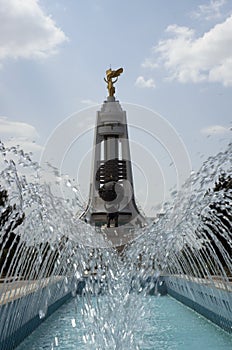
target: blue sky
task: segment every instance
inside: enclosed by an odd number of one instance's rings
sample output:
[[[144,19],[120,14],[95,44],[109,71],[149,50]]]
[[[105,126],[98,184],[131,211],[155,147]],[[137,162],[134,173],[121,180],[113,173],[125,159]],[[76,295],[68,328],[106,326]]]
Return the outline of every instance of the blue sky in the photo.
[[[116,97],[128,108],[128,104],[139,105],[157,112],[174,130],[185,146],[193,169],[198,169],[204,160],[225,148],[231,138],[232,56],[232,2],[228,0],[195,1],[177,0],[114,1],[98,0],[94,1],[60,0],[0,0],[0,136],[7,144],[20,143],[27,151],[32,150],[37,158],[58,125],[71,115],[83,109],[96,104],[101,104],[108,94],[103,79],[105,71],[110,65],[114,68],[124,67],[124,72],[116,86]],[[72,167],[76,160],[69,157],[65,170],[72,177],[76,176],[76,170]],[[90,133],[85,142],[83,157],[92,140]],[[154,155],[157,150],[156,146],[148,142],[147,146]],[[128,115],[129,122],[133,125],[133,108]],[[150,127],[154,132],[156,125],[151,122]],[[161,168],[160,152],[157,158]],[[141,187],[138,182],[137,191]]]

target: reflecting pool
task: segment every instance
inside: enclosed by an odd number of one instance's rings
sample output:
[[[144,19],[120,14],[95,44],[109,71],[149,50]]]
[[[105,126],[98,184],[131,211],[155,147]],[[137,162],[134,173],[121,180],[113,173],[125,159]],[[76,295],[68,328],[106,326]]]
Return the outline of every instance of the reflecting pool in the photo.
[[[144,306],[142,319],[139,314],[138,328],[134,335],[137,339],[138,349],[145,350],[152,349],[161,350],[193,350],[200,349],[221,350],[219,349],[227,350],[231,349],[232,340],[232,336],[223,331],[213,324],[190,309],[168,296],[160,297],[148,296],[142,297]],[[16,350],[24,350],[29,349],[33,350],[48,349],[60,350],[83,349],[96,349],[108,349],[104,344],[100,347],[96,348],[89,344],[85,338],[87,324],[83,327],[81,312],[81,299],[72,299],[51,316],[20,345]],[[120,339],[116,350],[125,350],[120,345]],[[94,320],[89,320],[89,328],[91,328],[91,322]],[[104,303],[104,295],[101,298]],[[120,325],[121,320],[117,319]],[[93,298],[93,304],[96,299]],[[126,311],[130,312],[130,308]],[[133,293],[131,296],[133,300]]]

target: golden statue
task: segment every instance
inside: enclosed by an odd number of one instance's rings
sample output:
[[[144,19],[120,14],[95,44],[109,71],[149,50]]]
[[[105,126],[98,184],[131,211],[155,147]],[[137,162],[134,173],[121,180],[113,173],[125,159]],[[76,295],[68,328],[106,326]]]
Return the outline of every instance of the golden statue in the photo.
[[[112,70],[111,68],[106,71],[106,78],[104,78],[104,79],[107,84],[107,88],[109,92],[109,96],[114,96],[115,92],[115,88],[113,84],[115,84],[117,82],[119,75],[123,72],[123,68],[120,68],[116,70]],[[115,78],[114,80],[112,79]]]

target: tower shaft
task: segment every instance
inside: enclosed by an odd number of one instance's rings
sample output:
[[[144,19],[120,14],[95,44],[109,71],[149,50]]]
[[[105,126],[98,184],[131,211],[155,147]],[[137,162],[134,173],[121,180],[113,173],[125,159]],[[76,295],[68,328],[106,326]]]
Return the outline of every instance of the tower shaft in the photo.
[[[97,117],[95,130],[93,158],[88,206],[82,217],[85,221],[94,226],[103,227],[120,227],[125,225],[128,227],[143,226],[144,218],[140,213],[135,202],[133,179],[129,144],[126,112],[122,110],[119,102],[115,100],[114,96],[109,96],[107,100],[103,104],[101,110],[97,112]]]
[[[119,75],[123,72],[123,68],[113,71],[110,69],[106,71],[106,81],[109,94],[108,98],[103,104],[101,110],[97,112],[94,141],[91,178],[90,184],[89,199],[87,207],[81,218],[91,225],[100,228],[103,233],[107,236],[108,241],[117,246],[122,247],[137,235],[136,228],[145,226],[145,219],[138,210],[135,200],[131,160],[128,133],[128,129],[126,112],[122,110],[120,103],[116,101],[114,95],[115,91],[114,84],[118,79]]]

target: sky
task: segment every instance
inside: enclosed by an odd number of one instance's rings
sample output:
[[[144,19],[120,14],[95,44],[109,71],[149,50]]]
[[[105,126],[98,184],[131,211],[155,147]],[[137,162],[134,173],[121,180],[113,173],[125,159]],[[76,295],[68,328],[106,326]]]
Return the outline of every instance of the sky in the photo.
[[[191,171],[199,169],[204,160],[224,149],[231,139],[232,47],[232,0],[137,0],[129,1],[94,0],[0,0],[0,138],[8,145],[18,144],[27,151],[32,151],[35,159],[44,161],[49,155],[53,164],[80,184],[84,198],[88,193],[95,113],[108,95],[104,78],[106,69],[123,67],[124,71],[116,85],[116,97],[127,112],[131,142],[131,151],[134,167],[136,194],[145,212],[151,213],[151,209],[166,198],[171,190],[177,188]],[[49,148],[53,147],[52,156]]]

